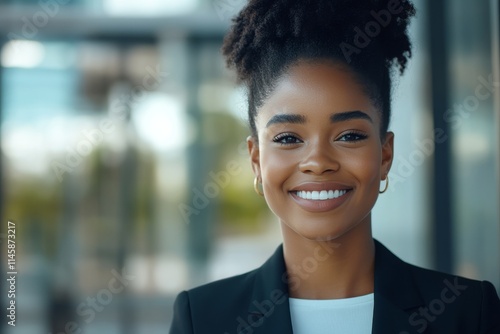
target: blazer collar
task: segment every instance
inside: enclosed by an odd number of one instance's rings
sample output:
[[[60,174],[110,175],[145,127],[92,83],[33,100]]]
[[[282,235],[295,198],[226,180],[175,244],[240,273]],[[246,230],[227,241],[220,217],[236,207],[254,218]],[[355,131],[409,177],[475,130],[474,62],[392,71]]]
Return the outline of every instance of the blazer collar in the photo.
[[[424,304],[413,279],[410,266],[398,258],[379,242],[375,240],[376,253],[375,258],[375,268],[373,334],[400,333],[410,334],[417,333],[417,328],[411,325],[409,316],[413,310]],[[242,333],[266,334],[277,333],[293,333],[292,329],[288,296],[288,278],[283,255],[283,248],[281,244],[269,259],[256,271],[251,302],[248,309],[248,317],[247,330],[243,329]]]
[[[248,309],[249,315],[249,320],[252,316],[255,320],[251,326],[253,330],[248,332],[256,334],[293,333],[289,307],[289,295],[286,266],[284,260],[282,243],[270,258],[256,271],[252,299]],[[245,331],[241,333],[248,333]]]

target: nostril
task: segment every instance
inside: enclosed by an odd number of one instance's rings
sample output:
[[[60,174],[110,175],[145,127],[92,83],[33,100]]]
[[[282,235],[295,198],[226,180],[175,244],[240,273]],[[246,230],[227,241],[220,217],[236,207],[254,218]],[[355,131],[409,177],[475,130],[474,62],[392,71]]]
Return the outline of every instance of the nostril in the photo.
[[[336,161],[327,161],[307,160],[309,161],[304,161],[300,164],[299,169],[302,172],[307,173],[322,174],[330,172],[335,172],[339,171],[340,167],[340,164]]]

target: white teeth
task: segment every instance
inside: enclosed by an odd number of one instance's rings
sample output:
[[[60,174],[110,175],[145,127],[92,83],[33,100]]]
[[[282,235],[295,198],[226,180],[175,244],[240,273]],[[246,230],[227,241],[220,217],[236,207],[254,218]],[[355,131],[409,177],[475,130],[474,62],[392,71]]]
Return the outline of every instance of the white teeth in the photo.
[[[328,191],[324,190],[320,192],[319,200],[320,198],[320,200],[324,200],[328,198]]]
[[[298,191],[297,190],[296,195],[301,198],[311,200],[325,200],[337,198],[347,193],[347,190],[334,190],[336,191],[330,190],[323,190],[321,191]]]

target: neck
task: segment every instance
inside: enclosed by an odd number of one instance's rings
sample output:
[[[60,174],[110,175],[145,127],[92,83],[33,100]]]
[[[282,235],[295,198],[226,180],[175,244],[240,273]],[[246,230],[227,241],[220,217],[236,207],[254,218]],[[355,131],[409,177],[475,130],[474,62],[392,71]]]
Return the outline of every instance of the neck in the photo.
[[[369,221],[361,224],[341,237],[326,241],[319,241],[307,239],[290,229],[282,222],[284,257],[288,273],[289,294],[291,298],[310,299],[334,299],[354,297],[372,293],[374,284],[374,266],[375,250],[374,243],[371,233],[371,225]]]

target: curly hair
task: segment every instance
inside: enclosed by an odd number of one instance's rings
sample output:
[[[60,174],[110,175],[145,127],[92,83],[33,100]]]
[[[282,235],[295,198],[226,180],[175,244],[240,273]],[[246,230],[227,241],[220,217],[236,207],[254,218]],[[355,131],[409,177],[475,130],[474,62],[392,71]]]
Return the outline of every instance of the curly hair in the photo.
[[[402,75],[411,56],[411,43],[407,31],[411,17],[415,15],[415,9],[410,0],[250,0],[247,4],[233,20],[233,25],[223,41],[222,52],[226,59],[228,67],[236,70],[238,81],[246,86],[248,91],[248,117],[252,134],[257,139],[255,117],[258,109],[272,91],[281,75],[291,66],[302,60],[331,60],[340,65],[347,66],[361,83],[381,113],[381,137],[387,132],[391,113],[390,106],[393,68],[398,68]]]

